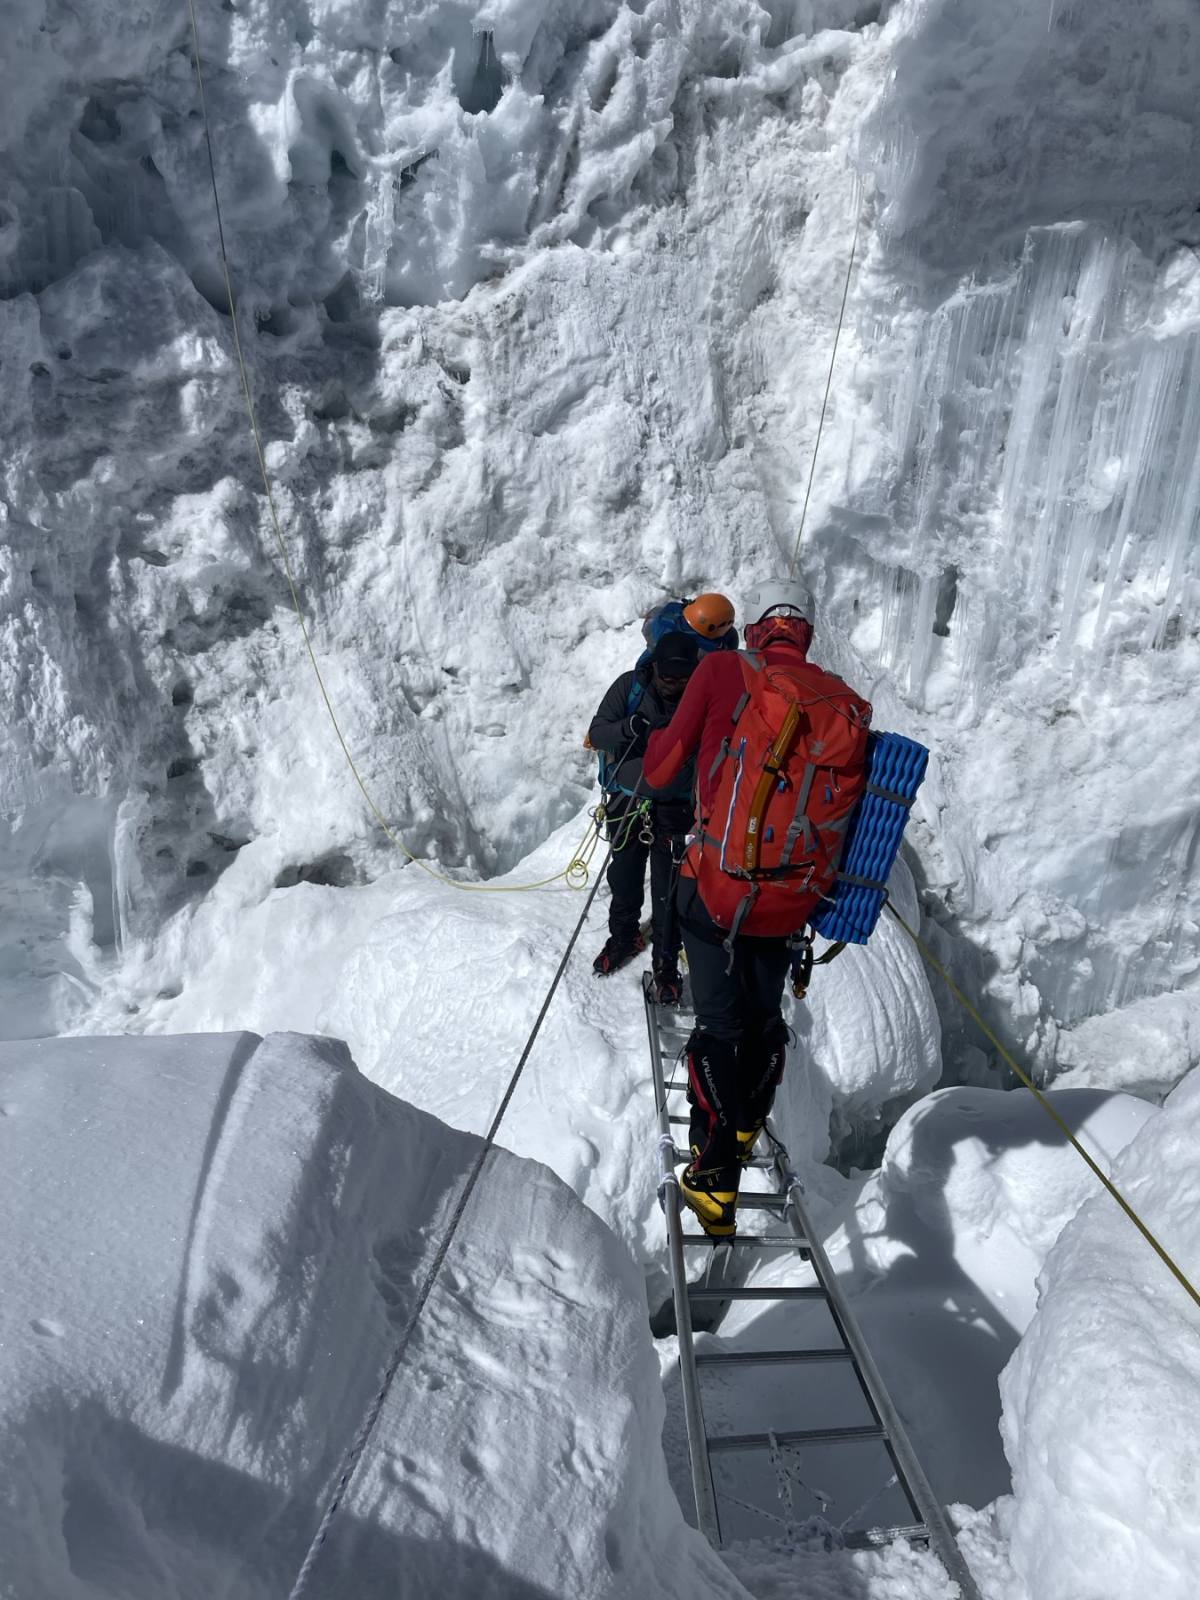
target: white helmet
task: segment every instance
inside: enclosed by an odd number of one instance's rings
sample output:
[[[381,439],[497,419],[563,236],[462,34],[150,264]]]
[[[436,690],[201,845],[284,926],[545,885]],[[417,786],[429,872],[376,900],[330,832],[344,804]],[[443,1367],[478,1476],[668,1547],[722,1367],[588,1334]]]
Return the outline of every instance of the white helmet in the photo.
[[[814,606],[811,594],[803,584],[793,578],[761,582],[749,591],[745,599],[743,611],[744,625],[751,625],[762,620],[771,614],[801,617],[813,622]]]

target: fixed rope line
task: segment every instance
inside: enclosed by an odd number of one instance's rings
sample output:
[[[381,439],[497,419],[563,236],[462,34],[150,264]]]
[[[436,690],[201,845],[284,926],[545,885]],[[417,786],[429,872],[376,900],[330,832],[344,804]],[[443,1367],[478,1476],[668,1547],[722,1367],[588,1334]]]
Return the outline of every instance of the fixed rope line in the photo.
[[[359,1461],[376,1425],[393,1382],[399,1370],[420,1317],[435,1284],[506,1113],[603,878],[597,874],[544,999],[532,1029],[470,1171],[448,1225],[423,1280],[378,1391],[367,1410],[358,1431],[343,1459],[335,1488],[287,1598],[301,1600]]]
[[[1101,1168],[1073,1133],[1066,1122],[985,1021],[977,1009],[954,981],[944,966],[888,900],[884,904],[929,965],[944,981],[958,1002],[977,1025],[1018,1079],[1033,1095],[1043,1109],[1190,1297],[1196,1306],[1200,1308],[1200,1293],[1115,1184]]]
[[[415,865],[436,880],[464,892],[511,893],[545,888],[563,880],[572,889],[587,886],[592,849],[588,849],[591,826],[568,865],[558,873],[528,884],[500,885],[463,882],[441,873],[417,856],[390,824],[368,788],[347,742],[323,675],[303,611],[300,594],[280,522],[254,403],[239,327],[236,301],[226,245],[210,121],[208,116],[197,19],[194,0],[187,0],[193,44],[193,54],[216,218],[223,279],[230,312],[236,357],[247,411],[274,536],[304,644],[326,712],[347,763],[366,804],[385,835]]]
[[[849,290],[855,259],[861,219],[861,198],[856,182],[855,189],[856,220],[830,362],[802,511],[790,568],[790,573],[795,574],[815,475],[817,461],[830,395],[837,352],[845,316]]]

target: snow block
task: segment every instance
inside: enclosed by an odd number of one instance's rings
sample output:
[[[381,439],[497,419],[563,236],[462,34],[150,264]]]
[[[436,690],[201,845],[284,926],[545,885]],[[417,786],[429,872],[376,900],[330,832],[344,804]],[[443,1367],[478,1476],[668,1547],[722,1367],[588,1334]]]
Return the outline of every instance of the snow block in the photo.
[[[143,1600],[224,1595],[270,1600],[289,1594],[357,1429],[372,1404],[482,1142],[388,1095],[358,1072],[344,1044],[331,1039],[245,1033],[0,1041],[0,1595],[17,1600]],[[306,1592],[314,1600],[425,1600],[429,1595],[581,1600],[748,1600],[704,1540],[683,1522],[662,1456],[663,1389],[647,1326],[643,1275],[626,1249],[548,1168],[494,1148],[350,1481]]]
[[[850,821],[842,864],[829,902],[811,921],[812,928],[825,939],[865,945],[877,924],[886,896],[886,883],[898,853],[911,805],[926,771],[930,751],[921,744],[893,732],[869,735],[868,786]]]

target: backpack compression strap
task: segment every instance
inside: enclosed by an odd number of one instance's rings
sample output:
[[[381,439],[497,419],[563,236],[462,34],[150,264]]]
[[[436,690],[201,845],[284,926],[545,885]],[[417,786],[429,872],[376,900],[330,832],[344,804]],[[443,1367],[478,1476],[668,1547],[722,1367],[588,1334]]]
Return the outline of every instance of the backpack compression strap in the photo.
[[[793,702],[769,750],[751,802],[747,823],[742,865],[746,872],[755,872],[759,866],[761,850],[762,821],[773,789],[794,748],[803,714],[800,704]],[[762,670],[760,664],[751,657],[747,657],[754,671]]]

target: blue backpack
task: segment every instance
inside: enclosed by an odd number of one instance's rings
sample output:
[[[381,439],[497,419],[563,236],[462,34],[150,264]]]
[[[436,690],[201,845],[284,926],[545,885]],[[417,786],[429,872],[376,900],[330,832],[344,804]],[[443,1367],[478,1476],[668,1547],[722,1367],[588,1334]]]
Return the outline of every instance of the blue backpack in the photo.
[[[648,650],[652,651],[662,637],[673,632],[693,633],[683,615],[687,600],[669,600],[654,608],[645,618],[642,631]]]
[[[665,635],[675,632],[683,633],[695,642],[701,656],[714,651],[738,648],[738,634],[733,628],[721,638],[711,639],[699,633],[689,625],[684,615],[685,607],[692,602],[685,599],[677,599],[662,603],[651,611],[644,621],[642,630],[646,645],[636,664],[639,668],[650,662],[655,647]]]

